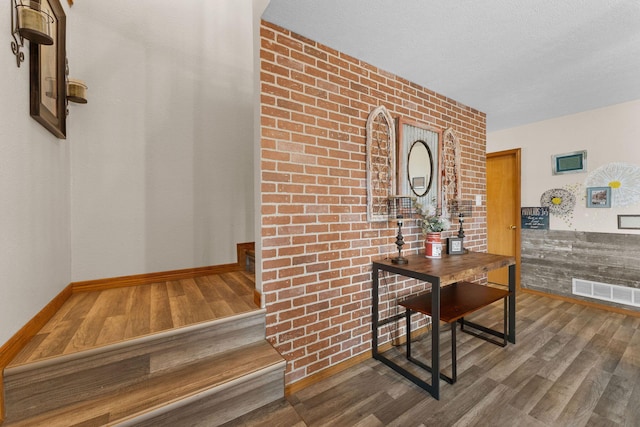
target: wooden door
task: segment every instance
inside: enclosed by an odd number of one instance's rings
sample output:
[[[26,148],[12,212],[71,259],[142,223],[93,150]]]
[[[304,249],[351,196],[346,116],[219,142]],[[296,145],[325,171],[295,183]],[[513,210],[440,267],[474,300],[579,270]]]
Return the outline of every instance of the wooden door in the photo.
[[[518,289],[520,285],[520,205],[521,201],[520,160],[520,149],[515,149],[487,154],[487,234],[488,252],[497,254],[514,256],[516,260],[516,284]],[[488,273],[489,282],[505,285],[508,285],[508,269],[505,268]]]

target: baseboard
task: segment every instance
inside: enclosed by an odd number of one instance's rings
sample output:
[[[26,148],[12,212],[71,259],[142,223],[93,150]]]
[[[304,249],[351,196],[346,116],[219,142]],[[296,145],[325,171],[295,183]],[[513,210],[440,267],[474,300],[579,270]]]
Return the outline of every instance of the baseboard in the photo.
[[[562,295],[558,295],[554,294],[525,288],[521,288],[520,292],[547,297],[589,307],[617,313],[634,317],[640,317],[640,311],[636,311],[613,306],[610,306],[594,302],[587,301]]]
[[[259,307],[262,307],[261,302],[261,293],[256,289],[254,289],[253,294],[254,303]]]
[[[71,283],[73,293],[95,291],[115,288],[141,285],[167,281],[187,279],[202,276],[237,271],[244,269],[244,266],[240,267],[238,263],[213,266],[201,267],[135,275],[76,282]]]
[[[285,386],[285,396],[288,396],[325,379],[337,374],[366,360],[370,359],[372,355],[370,351],[355,356],[340,363],[323,370],[292,384]]]
[[[4,369],[40,330],[62,306],[72,293],[72,286],[68,285],[28,322],[5,343],[0,348],[0,379],[3,378]],[[0,425],[3,421],[5,412],[4,405],[4,384],[2,380],[0,383]]]

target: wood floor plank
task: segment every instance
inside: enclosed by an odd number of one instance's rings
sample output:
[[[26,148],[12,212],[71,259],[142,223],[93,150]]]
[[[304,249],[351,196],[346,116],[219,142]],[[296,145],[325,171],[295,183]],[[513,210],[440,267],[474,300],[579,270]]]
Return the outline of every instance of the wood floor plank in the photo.
[[[61,309],[56,315],[59,314],[63,315],[61,321],[74,321],[84,319],[92,309],[100,295],[98,292],[93,292],[89,293],[81,293],[73,294],[65,303]],[[52,326],[55,326],[55,320]]]
[[[595,368],[591,369],[554,422],[556,425],[571,425],[582,426],[587,424],[593,411],[604,392],[612,376],[611,373]]]
[[[45,339],[41,341],[37,348],[33,349],[32,355],[27,359],[30,362],[64,354],[69,342],[76,333],[82,322],[71,320],[64,320],[57,323],[57,327],[47,335]]]
[[[555,381],[552,386],[533,409],[528,413],[533,417],[546,423],[552,423],[558,418],[564,408],[573,397],[580,384],[596,362],[595,355],[588,353],[578,353],[571,363]]]
[[[173,328],[173,324],[171,312],[171,307],[169,301],[169,295],[166,282],[151,284],[151,288],[150,325],[150,329],[152,333],[163,331]]]
[[[99,333],[94,345],[98,346],[107,345],[115,342],[119,342],[125,339],[125,333],[126,327],[129,322],[129,317],[125,314],[117,316],[109,316],[105,321],[102,328]]]
[[[630,377],[634,376],[640,366],[640,331],[636,329],[633,335],[627,343],[627,346],[614,372],[617,375],[625,377]]]
[[[264,407],[221,425],[220,427],[239,427],[255,425],[258,426],[281,427],[306,427],[307,425],[300,417],[296,411],[286,399],[282,398]]]
[[[142,286],[131,287],[125,304],[127,308],[128,316],[128,321],[125,327],[124,336],[125,339],[143,336],[151,333],[151,285],[140,285]]]
[[[528,380],[518,393],[515,394],[508,402],[509,404],[527,414],[533,409],[547,392],[553,385],[553,382],[548,379],[536,374]]]
[[[626,427],[637,426],[640,424],[640,374],[636,374],[633,378],[635,378],[633,390],[629,398],[625,412],[623,418],[624,422],[623,420],[620,424]]]
[[[182,281],[183,289],[185,293],[185,296],[193,314],[194,323],[206,321],[215,318],[216,316],[214,312],[206,301],[203,295],[193,279],[190,279]]]
[[[604,419],[616,424],[620,424],[624,421],[626,409],[635,385],[640,379],[639,377],[631,378],[624,378],[616,375],[612,375],[606,387],[593,410],[593,413]]]

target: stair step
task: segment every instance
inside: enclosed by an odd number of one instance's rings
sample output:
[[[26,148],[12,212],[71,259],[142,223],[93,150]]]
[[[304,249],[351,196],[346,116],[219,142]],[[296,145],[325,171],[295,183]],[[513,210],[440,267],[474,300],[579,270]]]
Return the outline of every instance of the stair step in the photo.
[[[249,272],[255,272],[255,250],[251,249],[250,249],[246,251],[246,263],[245,270]]]
[[[205,364],[216,357],[223,357],[234,349],[256,343],[263,345],[265,334],[265,309],[259,309],[250,312],[185,327],[90,350],[7,368],[4,373],[6,420],[19,420],[75,404],[78,400],[99,399],[119,390],[135,387],[141,382],[147,382],[165,372],[173,372],[185,365],[196,366],[201,359]]]
[[[22,426],[45,425],[49,427],[81,425],[85,427],[109,425],[164,426],[187,425],[200,425],[213,426],[227,422],[243,414],[282,398],[284,394],[284,376],[285,362],[276,350],[264,339],[238,348],[201,359],[193,363],[157,372],[151,372],[142,380],[119,389],[114,389],[103,395],[88,397],[81,393],[77,394],[75,403],[27,417],[18,418],[8,413],[4,426]]]

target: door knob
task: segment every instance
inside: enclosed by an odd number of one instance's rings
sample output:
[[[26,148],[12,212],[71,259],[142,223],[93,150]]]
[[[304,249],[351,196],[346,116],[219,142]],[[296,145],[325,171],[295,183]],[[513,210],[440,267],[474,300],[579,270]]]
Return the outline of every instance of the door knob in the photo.
[[[518,229],[517,228],[517,226],[516,225],[512,225],[508,228],[512,230]]]

